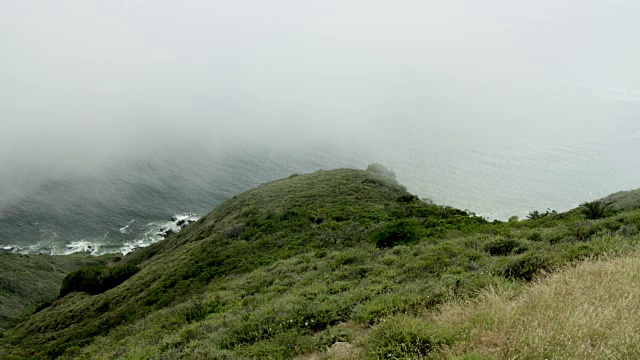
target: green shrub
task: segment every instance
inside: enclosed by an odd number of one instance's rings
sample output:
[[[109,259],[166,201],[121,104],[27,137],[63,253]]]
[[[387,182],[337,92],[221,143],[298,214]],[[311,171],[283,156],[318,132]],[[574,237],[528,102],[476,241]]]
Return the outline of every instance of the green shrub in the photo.
[[[398,197],[398,202],[403,203],[411,203],[416,202],[419,200],[418,196],[410,194],[405,194],[407,195],[402,195]]]
[[[204,302],[199,299],[189,303],[187,306],[183,307],[181,312],[184,318],[187,323],[191,323],[200,321],[207,317],[210,314],[217,312],[221,307],[219,300],[215,300],[211,302]]]
[[[329,347],[337,342],[351,342],[354,336],[352,331],[338,326],[329,327],[325,330],[321,332],[318,341],[318,347]]]
[[[295,329],[275,334],[273,338],[252,344],[241,350],[239,352],[242,359],[288,359],[300,354],[311,352],[316,350],[316,342],[304,332],[300,332]]]
[[[576,241],[587,241],[600,230],[598,224],[592,224],[586,220],[582,222],[574,223],[573,228],[574,236]]]
[[[617,230],[615,234],[626,237],[629,237],[637,235],[640,231],[640,230],[637,225],[633,224],[629,225],[624,225]]]
[[[39,312],[52,305],[52,302],[50,301],[44,301],[38,305],[34,311],[34,314]]]
[[[327,251],[325,250],[317,250],[314,255],[315,257],[320,259],[326,257],[327,255]]]
[[[587,202],[580,204],[581,211],[587,219],[595,220],[606,217],[609,212],[609,208],[613,205],[612,201],[597,200],[595,201]]]
[[[414,269],[420,272],[423,276],[429,274],[437,274],[459,261],[466,249],[450,241],[444,241],[430,246],[423,256],[416,258],[412,264],[404,265],[408,269]],[[466,263],[466,259],[461,261]]]
[[[515,239],[509,238],[499,238],[490,242],[485,245],[485,250],[490,254],[494,256],[503,256],[508,255],[512,253],[520,254],[526,251],[526,246],[519,241]]]
[[[107,275],[108,271],[106,267],[102,266],[94,266],[92,267],[88,267],[71,273],[65,276],[63,280],[59,296],[62,297],[69,293],[78,291],[93,294],[97,294],[103,292],[100,291],[103,280]]]
[[[580,243],[576,244],[573,244],[566,249],[562,255],[565,260],[570,261],[583,259],[595,254],[595,250],[591,244]]]
[[[519,256],[511,260],[502,271],[502,275],[506,278],[516,278],[531,281],[536,272],[546,267],[547,263],[546,259],[538,255],[529,253],[524,255]]]
[[[129,264],[125,265],[117,265],[110,268],[109,267],[107,276],[104,280],[102,287],[102,292],[117,286],[128,279],[135,274],[140,270],[137,266]]]
[[[415,243],[419,241],[423,232],[423,229],[413,221],[401,219],[389,222],[385,224],[379,229],[372,234],[371,239],[373,243],[375,243],[378,248],[384,248],[393,247],[397,245],[406,245]]]
[[[423,297],[416,295],[401,294],[394,292],[382,294],[367,302],[356,305],[353,311],[352,319],[361,324],[372,325],[377,323],[383,318],[400,313],[403,313],[420,303]]]
[[[366,356],[371,359],[387,359],[422,358],[437,357],[437,351],[444,346],[453,344],[456,337],[456,333],[449,329],[437,327],[422,319],[401,315],[389,319],[372,328],[368,340],[368,344]]]
[[[537,210],[535,210],[529,213],[527,217],[528,218],[533,220],[543,218],[549,216],[554,216],[558,215],[557,211],[549,209],[547,209],[544,213]]]
[[[84,268],[69,274],[63,279],[59,297],[62,297],[72,292],[78,291],[87,293],[93,295],[97,295],[117,286],[132,276],[140,270],[136,265],[129,264],[117,265],[110,268],[103,266],[95,266]]]
[[[343,251],[332,253],[334,259],[330,266],[332,269],[336,269],[342,266],[350,266],[364,263],[370,255],[366,251],[356,248],[350,248]]]
[[[531,241],[535,242],[539,242],[543,240],[543,239],[540,233],[538,232],[536,232],[528,236],[528,239]]]

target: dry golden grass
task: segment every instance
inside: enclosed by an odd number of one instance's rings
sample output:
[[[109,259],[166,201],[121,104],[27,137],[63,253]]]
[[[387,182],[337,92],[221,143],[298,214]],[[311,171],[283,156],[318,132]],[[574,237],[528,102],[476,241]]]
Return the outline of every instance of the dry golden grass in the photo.
[[[640,254],[636,253],[624,257],[585,261],[575,266],[536,282],[521,291],[516,288],[486,289],[478,299],[465,303],[446,303],[432,320],[442,326],[460,329],[464,339],[446,351],[445,357],[454,357],[472,354],[500,359],[640,359]]]

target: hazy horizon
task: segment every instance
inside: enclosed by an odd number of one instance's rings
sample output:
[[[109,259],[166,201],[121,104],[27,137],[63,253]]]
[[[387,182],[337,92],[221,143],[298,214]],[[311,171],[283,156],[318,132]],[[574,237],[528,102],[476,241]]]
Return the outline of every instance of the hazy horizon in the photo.
[[[513,189],[508,201],[536,201],[517,198],[517,189],[532,186],[520,177],[519,162],[529,161],[553,173],[535,180],[552,189],[558,176],[587,183],[575,193],[557,201],[565,208],[586,191],[603,192],[640,185],[639,164],[633,151],[640,150],[640,52],[633,35],[640,33],[640,3],[625,1],[545,1],[518,3],[503,1],[322,1],[233,2],[189,1],[177,3],[168,1],[65,1],[7,1],[0,5],[0,40],[4,52],[0,59],[0,116],[4,135],[0,145],[0,206],[31,193],[45,180],[96,174],[134,160],[187,151],[214,155],[227,148],[274,148],[274,154],[308,147],[343,149],[344,156],[335,163],[386,161],[414,191],[469,207],[496,196],[506,176]],[[500,168],[493,173],[460,165],[468,156],[466,150],[517,165]],[[602,174],[591,175],[591,166],[567,175],[564,170],[582,166],[560,157],[566,145],[578,154],[581,165],[593,155]],[[480,187],[463,192],[471,176]],[[431,156],[441,156],[439,167],[435,168]],[[601,179],[614,174],[609,184]],[[537,164],[543,158],[550,166]]]

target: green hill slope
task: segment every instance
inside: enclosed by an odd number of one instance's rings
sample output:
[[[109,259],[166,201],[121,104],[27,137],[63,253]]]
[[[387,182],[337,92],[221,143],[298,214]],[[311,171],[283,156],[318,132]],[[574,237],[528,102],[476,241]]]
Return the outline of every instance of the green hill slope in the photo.
[[[88,266],[103,265],[110,261],[118,260],[113,255],[98,257],[82,254],[76,254],[65,256],[24,255],[5,252],[0,252],[0,330],[12,326],[20,319],[33,312],[38,305],[55,300],[59,292],[62,279],[69,273]]]
[[[624,211],[635,210],[640,209],[640,189],[635,189],[637,190],[622,191],[612,194],[608,196],[603,199],[605,201],[610,201],[614,203],[614,209],[618,211]]]
[[[640,213],[629,210],[599,221],[585,219],[578,214],[551,216],[519,222],[488,222],[472,213],[419,200],[396,182],[392,173],[379,166],[371,166],[368,171],[343,169],[296,176],[265,184],[232,198],[195,223],[162,242],[134,252],[110,268],[93,268],[65,279],[65,287],[72,283],[79,289],[99,283],[99,291],[71,292],[1,335],[0,358],[168,359],[197,358],[288,358],[321,352],[339,340],[353,342],[360,357],[388,357],[398,349],[382,345],[373,338],[363,340],[359,333],[385,334],[377,330],[389,316],[421,314],[448,299],[470,297],[486,286],[531,280],[536,273],[596,254],[636,247]],[[418,356],[424,356],[450,341],[447,337],[416,347]],[[112,275],[125,268],[135,270],[122,277]]]

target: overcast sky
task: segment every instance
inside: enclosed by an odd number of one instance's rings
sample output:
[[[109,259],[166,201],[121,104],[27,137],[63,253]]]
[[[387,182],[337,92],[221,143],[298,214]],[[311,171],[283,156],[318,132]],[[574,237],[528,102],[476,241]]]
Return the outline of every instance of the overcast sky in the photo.
[[[355,135],[364,128],[375,130],[402,122],[432,122],[434,126],[486,126],[510,124],[523,125],[535,119],[549,119],[549,113],[575,112],[579,104],[565,105],[575,88],[608,90],[638,100],[640,85],[640,20],[640,1],[592,0],[515,1],[509,0],[384,1],[372,0],[176,1],[2,0],[0,4],[0,167],[17,171],[42,166],[96,163],[136,148],[149,149],[169,143],[172,138],[214,143],[296,134],[311,130],[322,136]]]

